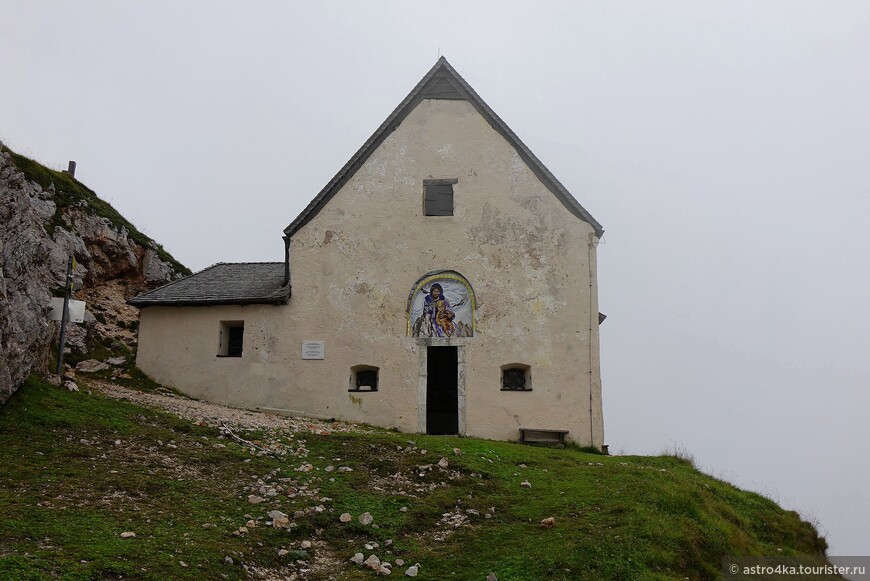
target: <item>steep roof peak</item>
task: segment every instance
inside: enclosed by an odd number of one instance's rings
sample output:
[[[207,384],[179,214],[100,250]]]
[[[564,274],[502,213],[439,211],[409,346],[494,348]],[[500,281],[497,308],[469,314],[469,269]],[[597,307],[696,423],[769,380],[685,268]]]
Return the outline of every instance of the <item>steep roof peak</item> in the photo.
[[[284,231],[286,236],[291,236],[311,220],[356,172],[374,151],[423,99],[466,100],[487,120],[487,122],[515,148],[523,160],[541,181],[571,213],[590,224],[599,238],[603,235],[603,227],[570,193],[561,183],[486,103],[450,64],[444,56],[440,56],[434,65],[372,135]]]

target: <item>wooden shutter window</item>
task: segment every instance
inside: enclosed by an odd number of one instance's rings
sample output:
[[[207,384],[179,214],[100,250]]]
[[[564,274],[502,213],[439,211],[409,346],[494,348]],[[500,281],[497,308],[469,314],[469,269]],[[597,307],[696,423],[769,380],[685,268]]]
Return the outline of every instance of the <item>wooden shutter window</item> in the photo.
[[[430,216],[451,216],[454,214],[453,191],[453,184],[459,180],[425,180],[424,185],[425,189],[424,206],[425,215]]]

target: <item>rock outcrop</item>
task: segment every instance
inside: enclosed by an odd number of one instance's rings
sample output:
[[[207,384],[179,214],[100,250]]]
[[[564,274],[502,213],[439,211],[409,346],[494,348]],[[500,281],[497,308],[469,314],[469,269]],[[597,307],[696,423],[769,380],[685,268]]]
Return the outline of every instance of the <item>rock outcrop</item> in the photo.
[[[107,203],[67,173],[51,170],[11,151],[0,143],[0,405],[5,401],[35,366],[48,366],[60,323],[48,321],[47,316],[52,296],[62,296],[68,257],[74,255],[78,264],[74,274],[74,298],[88,302],[85,324],[69,325],[67,345],[72,363],[87,357],[88,351],[98,351],[97,356],[130,354],[134,348],[138,312],[127,304],[125,299],[190,272],[152,240],[142,234]]]

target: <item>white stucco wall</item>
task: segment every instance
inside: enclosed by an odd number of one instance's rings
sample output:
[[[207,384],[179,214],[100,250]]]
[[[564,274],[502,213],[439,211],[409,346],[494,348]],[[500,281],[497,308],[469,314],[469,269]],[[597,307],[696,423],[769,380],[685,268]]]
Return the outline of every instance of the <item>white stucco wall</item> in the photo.
[[[413,283],[427,271],[450,268],[464,275],[474,287],[478,303],[475,337],[449,341],[462,346],[465,404],[464,425],[467,436],[516,440],[519,427],[567,429],[571,440],[583,445],[601,446],[603,440],[600,383],[594,228],[570,213],[525,164],[517,153],[466,101],[423,100],[312,221],[293,235],[290,248],[292,298],[287,306],[148,307],[141,310],[137,365],[156,379],[198,397],[242,407],[289,410],[422,432],[420,405],[425,378],[425,340],[407,337],[407,299]],[[423,179],[454,178],[454,217],[423,216]],[[245,320],[245,350],[242,358],[216,358],[219,323],[223,320]],[[501,392],[501,365],[518,362],[531,366],[532,392]],[[378,392],[348,393],[350,368],[361,363],[380,367]],[[325,340],[327,357],[322,361],[300,360],[301,341]]]

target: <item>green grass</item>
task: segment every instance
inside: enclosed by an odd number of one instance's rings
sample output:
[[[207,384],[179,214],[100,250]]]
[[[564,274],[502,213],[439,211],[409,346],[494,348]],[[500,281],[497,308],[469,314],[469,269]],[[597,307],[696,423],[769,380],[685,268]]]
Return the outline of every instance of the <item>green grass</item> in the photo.
[[[246,578],[243,564],[286,573],[299,552],[279,558],[278,549],[298,551],[301,540],[320,541],[308,554],[332,554],[336,564],[313,571],[312,578],[373,579],[375,575],[346,561],[356,552],[421,564],[420,579],[482,579],[493,570],[500,580],[577,579],[717,579],[724,555],[811,555],[823,563],[826,544],[811,525],[767,499],[698,472],[689,462],[673,457],[609,457],[573,449],[545,448],[467,438],[429,436],[366,428],[367,433],[249,432],[243,438],[282,445],[288,450],[307,448],[307,456],[262,457],[209,429],[161,412],[85,392],[71,393],[31,378],[0,411],[0,579],[191,578]],[[273,484],[286,477],[285,484],[320,489],[312,498],[280,496],[256,506],[247,502],[255,476]],[[308,511],[289,532],[258,525],[246,535],[232,536],[232,531],[245,524],[247,512],[256,519],[278,505],[283,512]],[[441,514],[470,509],[481,513],[442,539]],[[338,521],[342,512],[373,514],[377,528]],[[455,479],[437,469],[420,471],[419,466],[436,462],[446,456]],[[557,520],[554,528],[541,529],[538,522],[550,515]],[[327,466],[350,466],[353,472],[326,471]],[[295,471],[305,461],[315,466],[309,473]],[[136,531],[136,539],[119,539],[122,531]],[[365,542],[380,542],[378,550],[363,550]],[[329,511],[314,512],[322,496]],[[405,568],[394,567],[393,576],[401,576]],[[494,506],[491,519],[482,516]],[[418,498],[402,496],[404,489]],[[531,489],[519,485],[528,479]]]
[[[164,262],[168,262],[178,272],[186,275],[191,274],[190,270],[181,264],[160,245],[142,233],[107,202],[101,199],[86,186],[67,173],[50,169],[35,161],[14,152],[7,147],[0,145],[0,150],[8,153],[17,169],[22,172],[27,179],[38,184],[46,191],[54,191],[53,199],[56,205],[55,214],[46,226],[46,230],[52,235],[57,227],[64,227],[63,210],[72,207],[106,218],[118,229],[125,228],[129,237],[145,248],[152,248]]]

